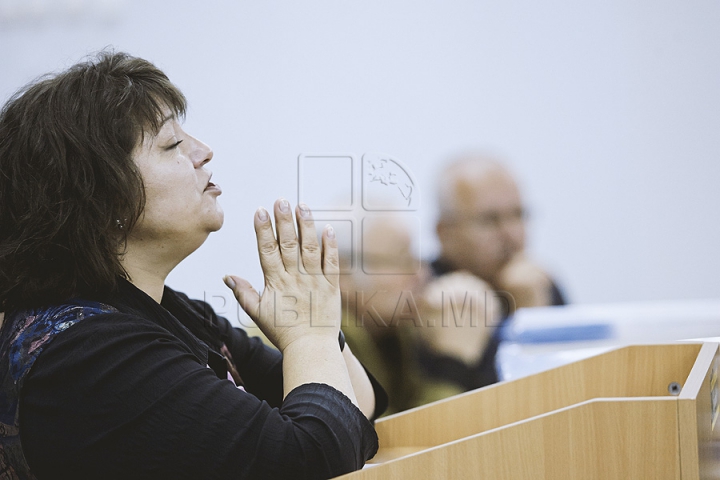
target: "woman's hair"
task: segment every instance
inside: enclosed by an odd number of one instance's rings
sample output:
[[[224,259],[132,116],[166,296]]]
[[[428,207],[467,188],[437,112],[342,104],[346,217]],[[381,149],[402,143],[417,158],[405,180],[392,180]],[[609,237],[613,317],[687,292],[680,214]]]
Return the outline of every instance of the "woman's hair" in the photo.
[[[0,111],[0,310],[57,303],[76,296],[112,292],[117,286],[118,277],[127,275],[120,262],[127,235],[143,212],[145,199],[142,179],[131,155],[147,134],[157,134],[166,108],[179,117],[185,116],[186,99],[161,70],[148,61],[125,54],[105,51],[59,74],[43,77],[15,93]]]

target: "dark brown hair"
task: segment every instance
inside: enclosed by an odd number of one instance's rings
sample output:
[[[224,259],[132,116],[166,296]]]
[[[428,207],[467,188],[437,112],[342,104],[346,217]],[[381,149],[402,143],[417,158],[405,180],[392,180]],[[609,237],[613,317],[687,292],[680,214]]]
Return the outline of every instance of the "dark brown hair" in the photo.
[[[148,61],[122,53],[105,51],[59,74],[43,77],[14,94],[0,111],[0,310],[51,304],[77,296],[109,292],[117,288],[118,276],[127,276],[119,260],[128,234],[142,213],[145,199],[142,179],[132,159],[132,152],[146,133],[157,134],[164,109],[168,108],[179,117],[185,116],[186,98],[158,68]]]

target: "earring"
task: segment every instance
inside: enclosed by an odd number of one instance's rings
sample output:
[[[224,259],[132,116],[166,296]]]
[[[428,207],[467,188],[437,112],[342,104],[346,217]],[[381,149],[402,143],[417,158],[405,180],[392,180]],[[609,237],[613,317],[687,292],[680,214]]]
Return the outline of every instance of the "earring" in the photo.
[[[116,219],[116,227],[120,230],[124,229],[124,224],[120,219]]]

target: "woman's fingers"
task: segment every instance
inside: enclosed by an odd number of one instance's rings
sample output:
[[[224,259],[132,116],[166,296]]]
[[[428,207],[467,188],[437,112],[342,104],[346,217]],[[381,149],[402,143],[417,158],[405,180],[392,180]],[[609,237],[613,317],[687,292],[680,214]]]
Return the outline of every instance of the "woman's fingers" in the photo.
[[[254,224],[256,233],[260,263],[267,282],[272,282],[279,279],[285,272],[285,267],[281,256],[279,244],[275,236],[268,213],[264,208],[260,207],[256,212],[254,219]]]
[[[327,225],[323,231],[322,240],[323,244],[322,269],[325,276],[329,283],[335,287],[339,286],[339,257],[335,232],[332,226]]]
[[[302,263],[307,273],[314,275],[322,274],[322,253],[317,238],[317,234],[314,221],[310,210],[305,204],[299,204],[296,210],[296,214],[300,243],[301,255]]]
[[[256,323],[259,317],[260,299],[260,295],[247,280],[231,275],[226,275],[223,279],[224,283],[232,290],[235,297],[242,308]]]
[[[298,247],[298,238],[295,229],[291,208],[288,201],[281,198],[275,202],[274,208],[277,237],[284,268],[288,272],[298,272],[298,258],[299,254]]]
[[[322,248],[318,243],[317,234],[311,213],[305,205],[298,206],[296,212],[298,230],[296,234],[289,205],[282,198],[274,204],[275,230],[267,210],[259,208],[254,219],[261,265],[265,278],[265,287],[262,296],[246,281],[234,276],[227,276],[224,280],[233,291],[239,303],[273,344],[282,350],[301,336],[322,332],[317,327],[321,325],[336,325],[341,316],[337,243],[333,229],[325,228],[322,237]],[[336,330],[327,329],[321,333],[337,336]],[[305,267],[306,273],[300,270],[301,265]]]
[[[319,243],[312,214],[306,205],[300,204],[296,208],[297,234],[295,228],[289,203],[284,199],[279,199],[274,206],[276,223],[274,232],[267,211],[261,207],[255,214],[255,227],[261,264],[267,283],[279,285],[280,278],[286,274],[301,273],[299,267],[303,267],[306,273],[312,275],[325,275],[334,286],[338,285],[339,265],[339,258],[334,230],[328,226],[323,232],[322,248]]]

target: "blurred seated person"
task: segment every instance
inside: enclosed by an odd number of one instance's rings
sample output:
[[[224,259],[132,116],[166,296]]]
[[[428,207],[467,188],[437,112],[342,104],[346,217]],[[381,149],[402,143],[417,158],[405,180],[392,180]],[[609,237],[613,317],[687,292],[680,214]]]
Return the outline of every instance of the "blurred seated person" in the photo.
[[[428,269],[412,252],[412,229],[398,214],[374,217],[366,217],[362,224],[362,234],[358,252],[351,251],[350,247],[341,248],[341,284],[344,312],[342,328],[348,345],[361,363],[367,367],[388,392],[389,400],[388,415],[446,397],[448,393],[439,382],[425,381],[422,376],[416,356],[418,328],[422,325],[416,302],[419,289],[428,277]]]
[[[549,274],[540,266],[529,258],[525,250],[526,211],[516,181],[506,167],[495,159],[480,155],[470,155],[461,157],[447,165],[439,176],[438,185],[439,218],[436,227],[440,248],[440,256],[431,263],[432,278],[425,287],[419,305],[422,317],[426,324],[421,330],[420,361],[425,375],[454,384],[458,392],[482,387],[498,381],[495,358],[499,342],[499,327],[517,308],[565,304],[563,296]]]

